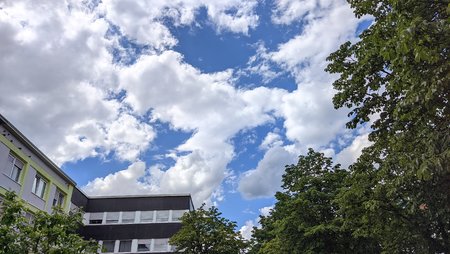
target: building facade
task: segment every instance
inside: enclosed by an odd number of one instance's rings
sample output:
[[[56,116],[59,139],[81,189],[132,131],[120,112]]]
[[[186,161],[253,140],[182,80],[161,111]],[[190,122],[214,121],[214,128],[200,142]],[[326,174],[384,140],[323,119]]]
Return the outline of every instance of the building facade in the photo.
[[[76,183],[69,177],[43,153],[36,147],[18,130],[1,115],[0,116],[0,196],[4,195],[7,191],[14,191],[25,203],[30,212],[29,216],[32,216],[32,212],[39,210],[51,212],[53,207],[57,205],[63,207],[64,211],[69,211],[71,196]]]
[[[190,195],[156,195],[134,196],[121,196],[89,197],[76,188],[72,197],[72,202],[75,206],[80,207],[85,211],[84,218],[84,226],[81,233],[86,239],[95,239],[101,244],[104,253],[171,253],[174,248],[168,244],[169,238],[177,232],[181,227],[180,217],[186,212],[194,209]]]
[[[124,196],[90,197],[85,194],[76,187],[76,183],[68,176],[16,128],[5,118],[0,113],[0,202],[6,191],[13,191],[25,202],[28,212],[24,215],[32,220],[33,214],[39,210],[51,213],[54,206],[61,206],[66,211],[79,208],[84,211],[83,225],[79,232],[84,238],[97,240],[102,247],[102,253],[172,253],[173,247],[168,244],[168,239],[181,228],[180,218],[186,211],[194,210],[191,195],[158,195]]]

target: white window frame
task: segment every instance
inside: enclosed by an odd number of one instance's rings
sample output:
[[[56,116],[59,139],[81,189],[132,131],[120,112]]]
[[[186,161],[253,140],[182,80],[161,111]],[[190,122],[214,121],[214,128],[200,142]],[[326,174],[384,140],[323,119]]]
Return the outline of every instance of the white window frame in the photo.
[[[115,249],[116,241],[114,240],[103,240],[102,243],[101,249],[102,247],[102,249],[100,253],[114,253]],[[111,252],[105,251],[107,252],[103,252],[103,249],[105,242],[113,242],[112,248],[113,246],[113,251]]]
[[[168,252],[170,248],[169,239],[167,238],[155,238],[157,239],[153,239],[152,250],[152,252]],[[157,243],[157,241],[164,241],[164,245],[160,245],[163,246],[161,249],[156,249]]]
[[[32,193],[34,194],[42,199],[44,198],[46,190],[48,183],[41,175],[37,174],[36,173],[34,180],[32,189]]]
[[[118,224],[119,222],[120,216],[120,212],[106,212],[106,215],[105,224]],[[117,214],[117,219],[115,218],[108,217],[113,214]]]
[[[102,212],[93,212],[95,213],[90,213],[89,216],[88,224],[91,225],[99,225],[103,224],[104,219],[103,219],[104,217],[104,213]],[[91,223],[91,221],[100,221],[100,223]]]
[[[157,210],[156,213],[156,217],[155,222],[158,223],[165,223],[170,222],[170,210]],[[167,217],[159,217],[159,215],[164,214],[164,216],[167,212]],[[163,219],[165,220],[162,220]]]
[[[135,211],[122,211],[121,214],[121,219],[120,223],[129,224],[131,223],[135,223],[136,213]],[[126,214],[131,214],[133,215],[132,218],[127,218],[125,219],[126,215],[125,217]],[[124,221],[126,220],[131,220],[129,221]]]
[[[119,243],[118,249],[118,253],[128,253],[132,251],[132,240],[130,239],[125,240],[124,238],[124,240],[120,240]],[[130,242],[130,246],[129,250],[121,251],[120,249],[122,241],[123,242]]]
[[[153,223],[155,220],[155,211],[141,211],[140,214],[139,222],[142,223]],[[148,214],[150,215],[151,213],[151,216],[149,216],[149,220],[151,217],[151,220],[145,221],[142,220],[143,213],[144,214]]]
[[[137,242],[137,247],[136,251],[139,252],[149,252],[152,250],[152,239],[138,239]],[[148,246],[148,250],[142,250],[140,251],[139,248],[139,244],[149,245]]]
[[[8,176],[14,181],[18,183],[20,179],[21,174],[23,170],[25,163],[19,159],[14,154],[10,152],[8,158],[8,162],[11,163],[11,168],[8,170],[10,171]],[[20,168],[19,166],[19,163],[22,164]]]
[[[181,222],[180,218],[187,212],[189,211],[187,210],[172,210],[171,218],[171,222]],[[174,215],[179,215],[176,213],[182,213],[180,214],[182,215],[177,218],[176,219]]]
[[[54,196],[52,205],[55,206],[64,207],[64,204],[66,196],[60,189],[56,188],[55,194]]]

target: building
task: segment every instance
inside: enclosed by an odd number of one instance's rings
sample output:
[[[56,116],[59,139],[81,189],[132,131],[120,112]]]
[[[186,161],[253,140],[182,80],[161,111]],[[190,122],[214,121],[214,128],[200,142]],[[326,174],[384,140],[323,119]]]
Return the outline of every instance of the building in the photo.
[[[180,217],[186,212],[194,209],[190,195],[156,195],[134,196],[121,196],[89,197],[76,188],[72,197],[72,203],[78,207],[83,207],[85,212],[84,217],[84,226],[81,233],[86,239],[95,239],[101,244],[105,253],[170,253],[173,249],[168,243],[169,238],[181,228]]]
[[[76,183],[69,177],[43,153],[35,146],[18,130],[8,121],[0,114],[0,196],[5,194],[7,190],[16,192],[19,197],[24,200],[30,212],[26,215],[31,217],[33,211],[41,210],[51,212],[53,206],[57,205],[62,206],[64,210],[69,211],[71,197]]]
[[[24,215],[32,219],[33,213],[39,210],[51,213],[54,206],[61,206],[67,213],[72,209],[81,208],[84,212],[84,225],[80,230],[80,234],[87,239],[95,239],[102,245],[104,253],[170,253],[173,249],[168,243],[168,239],[181,228],[180,217],[187,211],[194,210],[191,195],[153,195],[129,196],[89,197],[76,187],[76,183],[68,176],[16,128],[5,118],[0,113],[0,199],[8,191],[15,191],[19,197],[25,201],[28,212]]]

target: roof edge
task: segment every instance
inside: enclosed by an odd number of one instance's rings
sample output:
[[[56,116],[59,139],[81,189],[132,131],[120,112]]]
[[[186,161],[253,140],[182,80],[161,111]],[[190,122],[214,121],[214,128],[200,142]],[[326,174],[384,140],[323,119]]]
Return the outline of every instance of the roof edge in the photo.
[[[23,134],[10,122],[1,114],[0,115],[0,124],[4,124],[8,130],[8,131],[12,132],[12,134],[16,136],[20,142],[24,143],[24,145],[37,155],[38,158],[40,159],[48,166],[53,170],[61,177],[65,180],[69,182],[73,185],[76,186],[76,182],[72,179],[64,172],[63,172],[59,166],[58,166],[51,160],[40,150]]]
[[[191,194],[186,193],[182,193],[180,194],[158,194],[138,195],[113,195],[91,196],[87,195],[85,196],[89,199],[104,199],[123,198],[142,198],[161,197],[188,197],[191,199],[192,199]]]

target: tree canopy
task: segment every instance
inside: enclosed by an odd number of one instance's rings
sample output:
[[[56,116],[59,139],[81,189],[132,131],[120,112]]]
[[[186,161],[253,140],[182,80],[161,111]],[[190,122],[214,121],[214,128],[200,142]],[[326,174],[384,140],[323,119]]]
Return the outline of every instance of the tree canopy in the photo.
[[[253,235],[255,241],[251,252],[268,254],[273,253],[349,253],[372,253],[378,248],[375,242],[365,237],[353,237],[350,231],[343,229],[342,224],[343,219],[338,213],[339,208],[335,200],[341,188],[345,188],[345,179],[349,176],[349,172],[340,168],[340,165],[333,165],[331,158],[326,157],[322,154],[310,149],[306,156],[300,156],[298,164],[286,166],[286,171],[282,178],[284,192],[277,192],[275,196],[277,201],[269,216],[260,218],[261,228],[254,228]]]
[[[205,209],[203,204],[199,209],[188,212],[181,217],[182,227],[175,235],[170,238],[170,244],[176,246],[176,252],[179,252],[187,254],[236,254],[243,253],[247,246],[240,233],[235,231],[236,223],[222,217],[218,209],[215,207]]]
[[[85,241],[77,232],[82,223],[82,215],[80,211],[69,213],[64,212],[61,208],[55,207],[52,214],[41,211],[35,212],[33,219],[27,218],[23,215],[27,211],[22,201],[17,198],[14,192],[7,192],[1,208],[0,221],[0,254],[11,254],[37,253],[54,254],[82,254],[97,253],[99,246],[95,241]]]
[[[347,127],[353,129],[369,125],[371,129],[369,139],[372,143],[346,172],[331,164],[331,160],[311,150],[307,156],[300,156],[299,164],[287,166],[283,181],[283,191],[276,194],[277,201],[270,215],[260,219],[261,228],[254,228],[251,253],[450,253],[450,114],[448,105],[450,86],[450,5],[448,0],[348,0],[357,17],[367,15],[373,18],[373,23],[361,33],[357,42],[346,42],[327,58],[330,62],[326,70],[340,75],[333,85],[337,92],[332,101],[336,108],[346,107],[350,109]]]
[[[330,63],[326,70],[341,75],[333,84],[338,93],[332,98],[336,108],[345,107],[350,108],[348,128],[356,128],[361,125],[371,124],[372,131],[369,138],[373,143],[351,168],[351,176],[348,180],[349,187],[339,194],[340,211],[345,219],[344,226],[353,231],[353,235],[376,237],[385,253],[450,253],[450,135],[450,114],[448,105],[450,86],[450,8],[448,0],[350,0],[356,16],[371,15],[374,20],[373,24],[360,35],[360,40],[355,43],[347,42],[328,57]]]

